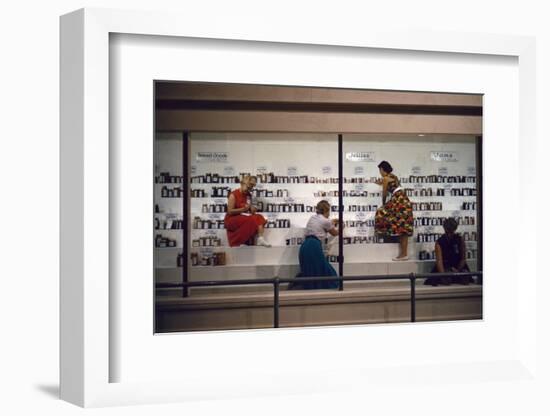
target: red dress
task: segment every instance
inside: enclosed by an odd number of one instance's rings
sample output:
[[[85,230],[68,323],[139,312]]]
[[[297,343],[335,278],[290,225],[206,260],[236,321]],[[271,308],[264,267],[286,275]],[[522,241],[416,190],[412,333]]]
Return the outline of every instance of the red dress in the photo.
[[[246,215],[239,214],[237,215],[232,215],[226,214],[224,221],[225,228],[227,232],[228,239],[230,247],[239,246],[246,243],[253,244],[253,238],[257,233],[259,225],[264,225],[267,221],[263,216],[258,214]],[[247,204],[247,196],[249,195],[244,193],[239,189],[233,191],[230,195],[233,195],[235,199],[235,204],[234,208],[239,209],[245,207]]]

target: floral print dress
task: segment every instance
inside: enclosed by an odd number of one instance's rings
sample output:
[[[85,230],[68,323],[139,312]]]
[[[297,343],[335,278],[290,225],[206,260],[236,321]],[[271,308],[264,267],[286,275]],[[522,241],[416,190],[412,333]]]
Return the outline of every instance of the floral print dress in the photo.
[[[393,174],[389,174],[390,180],[387,186],[387,190],[391,195],[391,199],[376,211],[375,222],[375,230],[378,235],[387,236],[396,236],[403,235],[412,236],[414,223],[412,205],[404,190],[397,188],[401,187],[397,176]]]

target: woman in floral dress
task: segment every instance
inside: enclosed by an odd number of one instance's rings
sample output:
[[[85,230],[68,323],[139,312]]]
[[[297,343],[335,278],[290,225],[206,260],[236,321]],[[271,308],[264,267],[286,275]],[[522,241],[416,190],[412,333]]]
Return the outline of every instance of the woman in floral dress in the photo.
[[[393,169],[391,165],[386,161],[382,161],[378,166],[381,178],[375,182],[383,187],[382,194],[382,204],[384,205],[377,210],[375,218],[375,230],[378,235],[383,236],[398,236],[400,252],[398,256],[392,259],[395,261],[403,261],[408,260],[408,237],[413,236],[413,226],[414,222],[413,217],[412,205],[409,199],[400,185],[398,177],[392,173]],[[389,201],[387,201],[389,195]]]

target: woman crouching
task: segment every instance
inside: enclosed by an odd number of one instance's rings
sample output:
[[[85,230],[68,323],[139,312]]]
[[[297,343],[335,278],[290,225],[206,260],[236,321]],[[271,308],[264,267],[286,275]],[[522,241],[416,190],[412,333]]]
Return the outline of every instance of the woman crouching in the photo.
[[[301,277],[337,276],[335,269],[330,265],[325,256],[322,243],[328,235],[338,236],[338,219],[329,219],[331,207],[328,201],[322,200],[316,206],[316,214],[309,219],[306,226],[305,239],[300,248],[299,253],[300,272],[297,276],[297,280]],[[292,285],[292,288],[317,289],[330,289],[339,287],[339,281],[321,281],[319,282],[305,282]]]

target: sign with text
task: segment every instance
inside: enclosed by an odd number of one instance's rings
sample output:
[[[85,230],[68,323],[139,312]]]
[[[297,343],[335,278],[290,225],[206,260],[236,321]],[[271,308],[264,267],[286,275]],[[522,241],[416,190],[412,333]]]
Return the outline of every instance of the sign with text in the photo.
[[[351,162],[375,162],[376,158],[375,157],[375,152],[350,152],[346,153],[346,159]]]
[[[431,150],[430,155],[431,160],[438,162],[457,162],[458,160],[458,153],[454,151],[432,151]]]
[[[332,167],[330,166],[323,166],[322,169],[322,174],[325,175],[330,175],[332,172]]]
[[[356,235],[359,236],[367,236],[368,234],[368,228],[366,227],[357,227],[356,230]]]
[[[293,166],[287,168],[287,176],[297,176],[298,172],[298,171],[297,167]]]
[[[197,169],[196,165],[191,165],[191,175],[195,175],[197,173]]]
[[[475,175],[476,173],[476,168],[471,166],[467,168],[467,173],[470,175]]]
[[[268,172],[268,168],[265,166],[258,166],[256,169],[257,173],[266,173]]]
[[[231,176],[235,174],[235,170],[233,166],[228,166],[224,167],[224,174],[228,176]]]
[[[364,175],[364,167],[362,166],[358,166],[354,167],[354,175]]]
[[[200,163],[227,163],[229,156],[229,152],[197,152],[195,160]]]
[[[441,167],[439,168],[438,169],[438,174],[441,175],[448,175],[448,168],[446,167]]]

